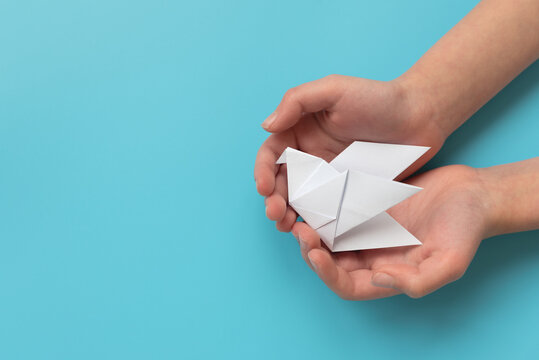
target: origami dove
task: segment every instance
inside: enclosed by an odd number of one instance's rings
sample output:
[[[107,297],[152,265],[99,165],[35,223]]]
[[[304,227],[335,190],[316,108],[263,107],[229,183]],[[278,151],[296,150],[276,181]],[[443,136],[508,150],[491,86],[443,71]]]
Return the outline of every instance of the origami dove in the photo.
[[[393,180],[427,151],[428,147],[364,142],[356,141],[347,148],[329,163],[320,158],[288,147],[277,160],[277,164],[287,164],[288,198],[291,206],[320,236],[329,249],[333,252],[414,245],[421,245],[419,241],[389,215],[384,211],[418,192],[421,188]]]

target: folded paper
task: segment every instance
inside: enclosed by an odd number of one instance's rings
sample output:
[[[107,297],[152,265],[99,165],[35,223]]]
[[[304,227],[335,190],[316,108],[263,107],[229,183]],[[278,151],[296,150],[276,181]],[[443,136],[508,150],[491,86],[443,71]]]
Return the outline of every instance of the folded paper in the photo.
[[[421,245],[419,241],[389,215],[385,211],[418,192],[421,188],[393,180],[427,151],[429,147],[364,142],[356,141],[347,148],[329,163],[320,158],[288,147],[277,160],[277,164],[287,164],[288,197],[290,205],[320,236],[329,249],[333,252],[413,245]]]

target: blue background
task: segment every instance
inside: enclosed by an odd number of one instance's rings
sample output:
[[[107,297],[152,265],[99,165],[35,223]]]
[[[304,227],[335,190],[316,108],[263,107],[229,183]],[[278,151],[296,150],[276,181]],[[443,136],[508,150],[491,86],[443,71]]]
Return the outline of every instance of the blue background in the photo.
[[[256,151],[267,135],[259,126],[289,87],[333,73],[388,80],[400,75],[475,5],[476,1],[267,1],[72,1],[0,0],[0,359],[42,359],[365,358],[409,358],[530,357],[539,355],[539,232],[529,232],[485,240],[464,278],[418,301],[401,296],[370,302],[345,302],[330,292],[304,264],[292,235],[278,233],[264,215],[263,199],[256,194],[252,172]],[[484,167],[538,156],[539,110],[539,64],[528,69],[455,133],[428,167],[457,163]]]

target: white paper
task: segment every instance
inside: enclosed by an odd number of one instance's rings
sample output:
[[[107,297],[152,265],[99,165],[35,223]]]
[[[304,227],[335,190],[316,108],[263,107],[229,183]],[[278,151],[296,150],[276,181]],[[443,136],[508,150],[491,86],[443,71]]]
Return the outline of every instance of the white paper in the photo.
[[[320,158],[288,147],[278,160],[278,164],[287,164],[288,190],[289,203],[294,209],[312,228],[316,230],[326,245],[334,252],[399,246],[420,245],[419,241],[384,211],[418,192],[421,188],[393,180],[427,151],[429,147],[363,142],[356,141],[329,163]]]

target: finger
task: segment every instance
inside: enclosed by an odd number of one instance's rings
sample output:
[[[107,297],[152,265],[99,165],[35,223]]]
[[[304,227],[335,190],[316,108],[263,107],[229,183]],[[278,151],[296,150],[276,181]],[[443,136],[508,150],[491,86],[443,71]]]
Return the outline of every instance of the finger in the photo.
[[[290,232],[297,218],[297,214],[295,212],[292,208],[288,207],[286,211],[285,215],[282,220],[278,221],[276,224],[277,229],[282,232]]]
[[[426,295],[438,289],[443,286],[460,278],[464,273],[468,263],[455,254],[448,254],[446,253],[432,256],[424,260],[417,266],[405,264],[385,265],[375,270],[372,279],[372,283],[377,286],[396,289],[405,293],[412,298],[418,298]]]
[[[369,269],[359,269],[353,271],[349,273],[351,277],[354,284],[354,289],[353,300],[369,300],[388,297],[400,294],[400,291],[392,288],[386,288],[380,287],[373,285],[371,281],[372,275],[372,271]]]
[[[370,269],[369,258],[368,260],[367,252],[363,251],[347,251],[343,252],[338,252],[333,254],[334,259],[337,265],[350,272],[361,269]]]
[[[280,166],[275,163],[286,147],[296,147],[295,139],[293,134],[288,132],[269,136],[258,151],[255,163],[254,174],[257,190],[261,196],[270,196],[274,190],[275,184],[275,177]]]
[[[311,113],[329,109],[337,102],[341,95],[344,87],[341,80],[346,77],[335,75],[331,75],[321,79],[306,83],[290,89],[286,92],[276,110],[264,121],[262,125],[265,130],[274,133],[279,133],[291,127],[301,119],[303,113]]]
[[[275,184],[275,176],[279,166],[275,164],[279,156],[277,150],[281,148],[285,149],[284,144],[280,144],[277,138],[270,135],[262,145],[258,151],[255,164],[254,174],[257,190],[261,196],[268,196],[273,192]]]
[[[292,231],[294,235],[298,240],[300,247],[300,251],[303,258],[309,267],[314,271],[314,269],[312,266],[308,257],[308,252],[315,248],[320,248],[321,244],[319,236],[310,226],[303,222],[297,222],[292,226]]]
[[[296,222],[293,226],[292,233],[299,239],[302,256],[306,262],[321,278],[331,290],[344,299],[359,300],[365,300],[386,297],[396,295],[399,291],[392,289],[380,288],[371,284],[371,278],[372,274],[370,270],[366,269],[357,270],[349,272],[342,267],[338,265],[334,258],[341,254],[333,254],[333,257],[322,245],[319,235],[309,226],[305,223],[301,222]],[[328,256],[319,261],[314,250],[319,250]],[[352,284],[349,284],[347,279],[351,279]],[[313,261],[317,263],[314,267]]]
[[[356,270],[352,272],[348,272],[336,264],[331,256],[327,251],[320,249],[313,249],[307,254],[315,271],[328,287],[340,297],[346,300],[369,300],[397,295],[400,291],[393,289],[383,288],[372,285],[370,280],[372,276],[371,270],[365,269]]]
[[[320,238],[317,232],[304,222],[296,222],[293,226],[292,231],[295,236],[301,238],[305,243],[309,249],[318,248],[321,246]]]
[[[308,263],[307,252],[315,248],[321,248],[330,251],[321,240],[317,232],[304,222],[295,222],[292,228],[292,232],[295,237],[303,242],[305,250],[302,254]],[[347,271],[351,271],[370,267],[365,256],[367,253],[363,251],[348,251],[346,252],[338,252],[333,254],[333,258],[336,264]]]
[[[286,167],[282,166],[276,176],[275,181],[274,191],[270,196],[266,198],[265,202],[266,208],[266,215],[270,220],[277,221],[281,221],[284,217],[286,213],[287,209],[287,182]]]
[[[338,267],[327,250],[318,248],[308,251],[308,257],[313,269],[326,285],[341,298],[349,300],[354,300],[354,284],[350,275],[350,274],[343,269]]]

